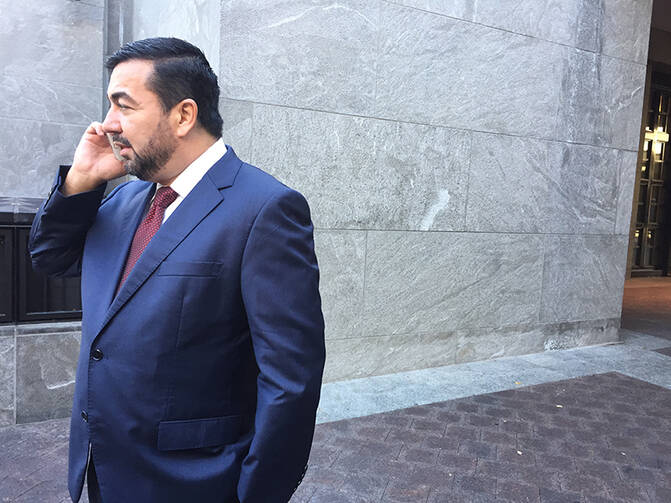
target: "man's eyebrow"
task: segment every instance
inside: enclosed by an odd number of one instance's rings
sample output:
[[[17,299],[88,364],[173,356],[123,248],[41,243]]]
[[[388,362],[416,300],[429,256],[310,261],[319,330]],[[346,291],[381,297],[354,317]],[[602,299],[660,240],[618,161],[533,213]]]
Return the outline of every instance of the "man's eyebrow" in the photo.
[[[110,95],[110,101],[114,102],[114,103],[118,104],[119,100],[123,98],[125,100],[129,102],[129,104],[130,104],[135,106],[139,104],[129,95],[126,92],[122,91],[118,91]]]

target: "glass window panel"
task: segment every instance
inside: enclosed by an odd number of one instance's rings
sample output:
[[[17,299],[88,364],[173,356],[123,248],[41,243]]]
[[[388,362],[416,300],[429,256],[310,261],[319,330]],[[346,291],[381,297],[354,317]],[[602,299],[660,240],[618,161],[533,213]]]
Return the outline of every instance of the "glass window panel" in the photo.
[[[643,267],[650,267],[652,264],[652,252],[654,247],[655,239],[655,232],[652,230],[647,230],[644,243],[644,258]]]
[[[13,261],[13,229],[0,227],[0,322],[6,322],[13,321],[13,297],[12,293],[13,285],[14,266]]]
[[[640,202],[638,203],[637,212],[637,218],[636,222],[641,224],[645,223],[645,203]]]
[[[50,278],[36,272],[32,268],[27,243],[30,229],[19,228],[18,237],[22,244],[18,251],[23,258],[19,271],[21,288],[19,300],[19,321],[26,321],[47,319],[79,318],[81,310],[80,278],[76,277],[65,278],[61,277],[54,277]]]
[[[647,205],[648,201],[648,183],[642,183],[640,184],[639,197],[638,202],[641,204]]]
[[[651,174],[652,179],[655,180],[659,180],[661,179],[662,171],[662,163],[660,158],[658,157],[652,164],[653,168]]]
[[[638,266],[642,266],[641,260],[642,256],[641,257],[642,251],[642,244],[643,230],[638,227],[634,233],[634,237],[635,245],[634,252],[635,256],[634,261],[634,265]]]

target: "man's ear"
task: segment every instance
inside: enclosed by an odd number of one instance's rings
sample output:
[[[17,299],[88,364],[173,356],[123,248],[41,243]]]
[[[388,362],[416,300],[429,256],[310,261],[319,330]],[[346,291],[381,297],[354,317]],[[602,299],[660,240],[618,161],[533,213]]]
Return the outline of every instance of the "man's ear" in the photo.
[[[198,107],[195,101],[191,98],[187,98],[176,104],[173,110],[173,114],[176,128],[175,132],[178,137],[185,137],[195,126],[197,121]]]

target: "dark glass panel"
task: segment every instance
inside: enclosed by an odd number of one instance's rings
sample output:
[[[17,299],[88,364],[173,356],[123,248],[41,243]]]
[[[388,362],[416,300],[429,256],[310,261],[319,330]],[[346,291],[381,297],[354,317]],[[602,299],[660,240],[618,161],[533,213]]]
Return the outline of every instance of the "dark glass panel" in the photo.
[[[13,303],[13,286],[14,278],[13,249],[13,230],[10,228],[0,227],[0,322],[6,322],[13,321],[14,314]]]
[[[47,277],[32,270],[28,247],[29,229],[21,227],[18,231],[19,248],[18,253],[22,260],[19,266],[19,321],[29,321],[51,319],[77,319],[81,314],[80,277],[67,278],[55,277]]]

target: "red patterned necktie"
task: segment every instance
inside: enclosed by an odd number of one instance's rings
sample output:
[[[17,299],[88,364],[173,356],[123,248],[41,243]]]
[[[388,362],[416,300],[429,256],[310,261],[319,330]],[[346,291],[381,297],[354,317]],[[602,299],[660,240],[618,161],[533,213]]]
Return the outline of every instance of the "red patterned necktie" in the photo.
[[[127,278],[137,261],[152,238],[158,230],[162,223],[165,210],[178,196],[177,192],[167,186],[158,189],[147,214],[138,227],[134,236],[127,259],[122,277],[117,289],[117,293]]]

